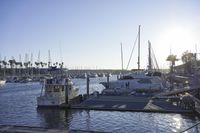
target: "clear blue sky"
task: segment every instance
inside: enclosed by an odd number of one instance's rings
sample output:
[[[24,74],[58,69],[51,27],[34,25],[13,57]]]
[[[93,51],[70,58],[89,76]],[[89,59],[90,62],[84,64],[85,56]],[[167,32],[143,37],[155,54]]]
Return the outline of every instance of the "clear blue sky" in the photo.
[[[150,40],[159,64],[161,68],[168,67],[166,59],[170,52],[170,47],[173,54],[175,54],[180,58],[181,54],[188,49],[193,52],[195,52],[195,43],[197,46],[198,53],[200,49],[200,0],[0,0],[0,54],[2,58],[6,56],[8,60],[13,55],[17,61],[20,53],[22,57],[23,62],[25,53],[29,54],[33,53],[36,62],[39,49],[41,53],[41,60],[46,61],[48,60],[48,50],[51,50],[51,57],[53,61],[60,61],[62,57],[66,67],[73,68],[77,67],[82,68],[110,68],[117,69],[121,68],[120,49],[120,42],[123,42],[124,56],[124,66],[126,66],[129,58],[132,47],[138,31],[138,25],[141,24],[141,67],[145,68],[147,64],[147,41]],[[137,51],[135,48],[133,57],[129,68],[137,68]]]

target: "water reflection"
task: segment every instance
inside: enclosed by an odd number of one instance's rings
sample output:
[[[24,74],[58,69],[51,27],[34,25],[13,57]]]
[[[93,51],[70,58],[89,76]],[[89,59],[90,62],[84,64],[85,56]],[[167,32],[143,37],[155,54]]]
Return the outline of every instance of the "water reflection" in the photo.
[[[98,111],[74,110],[70,110],[48,109],[37,109],[38,114],[41,119],[41,125],[48,128],[72,129],[88,130],[99,131],[114,132],[118,133],[126,131],[129,132],[140,132],[144,133],[149,132],[179,132],[187,128],[195,123],[196,123],[195,117],[193,116],[187,115],[173,114],[167,115],[169,114],[150,113],[132,112],[102,111]]]
[[[71,116],[72,116],[70,111],[66,110],[54,109],[50,108],[52,109],[46,108],[41,108],[37,109],[38,114],[41,119],[42,124],[40,124],[47,128],[53,128],[68,129],[71,118]]]
[[[172,130],[175,132],[176,130],[180,130],[182,125],[181,120],[182,119],[180,115],[176,115],[176,116],[172,118],[174,122],[173,123],[176,129]]]

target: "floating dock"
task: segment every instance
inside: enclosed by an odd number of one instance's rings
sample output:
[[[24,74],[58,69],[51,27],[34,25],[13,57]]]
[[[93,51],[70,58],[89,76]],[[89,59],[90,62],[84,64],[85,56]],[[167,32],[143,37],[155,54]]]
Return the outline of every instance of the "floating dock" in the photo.
[[[38,127],[22,126],[14,126],[4,125],[0,125],[0,133],[108,133],[110,132],[95,131],[83,130],[69,129],[71,130],[63,129],[53,129]]]
[[[71,105],[70,109],[77,109],[96,110],[100,110],[119,111],[129,111],[146,112],[150,112],[169,113],[192,113],[192,110],[182,108],[182,107],[175,105],[174,105],[170,102],[169,102],[165,99],[152,99],[151,97],[139,96],[108,96],[100,95],[98,96],[91,96],[87,99],[79,104]]]

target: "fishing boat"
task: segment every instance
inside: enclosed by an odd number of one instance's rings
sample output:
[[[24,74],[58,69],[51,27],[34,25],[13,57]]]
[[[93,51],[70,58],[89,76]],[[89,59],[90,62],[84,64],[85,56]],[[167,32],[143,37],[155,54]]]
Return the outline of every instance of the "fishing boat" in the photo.
[[[163,90],[165,88],[164,83],[164,81],[161,72],[157,71],[158,70],[153,69],[152,65],[151,48],[151,44],[149,40],[148,44],[149,42],[149,61],[148,68],[149,69],[145,70],[140,69],[140,27],[139,25],[138,38],[138,69],[135,71],[131,71],[130,73],[126,74],[122,74],[119,79],[113,81],[107,82],[101,82],[102,85],[105,86],[106,90],[105,88],[102,92],[102,94],[113,94],[117,95],[128,94],[128,95],[136,92],[159,92]],[[123,64],[122,66],[122,72],[123,70]]]
[[[37,99],[37,103],[38,107],[58,107],[63,104],[65,103],[68,104],[72,98],[73,98],[78,95],[78,90],[76,90],[73,86],[73,84],[71,80],[67,78],[51,78],[49,79],[45,79],[44,83],[42,87],[40,96]]]

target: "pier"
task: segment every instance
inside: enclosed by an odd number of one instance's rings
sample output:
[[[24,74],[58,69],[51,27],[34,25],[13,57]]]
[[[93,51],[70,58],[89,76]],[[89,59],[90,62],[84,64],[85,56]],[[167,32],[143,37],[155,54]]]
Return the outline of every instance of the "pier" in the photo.
[[[152,99],[151,97],[123,96],[108,96],[100,95],[98,96],[91,96],[86,100],[82,102],[79,104],[71,105],[70,109],[79,109],[94,110],[98,110],[117,111],[128,111],[145,112],[149,112],[168,113],[192,113],[192,110],[188,109],[184,109],[172,104],[164,99]]]
[[[0,125],[0,133],[107,133],[109,132],[96,131],[82,130],[70,129],[72,130],[62,129],[54,129],[39,127],[22,126],[18,126],[6,125]]]

